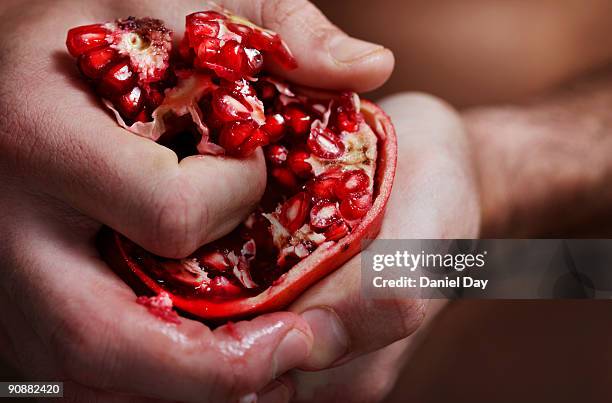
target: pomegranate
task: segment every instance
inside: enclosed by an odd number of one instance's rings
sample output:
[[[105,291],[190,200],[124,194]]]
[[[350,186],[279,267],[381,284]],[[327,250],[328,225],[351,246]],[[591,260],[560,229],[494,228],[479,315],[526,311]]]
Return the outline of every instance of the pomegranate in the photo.
[[[78,59],[78,66],[82,74],[93,82],[101,94],[108,99],[127,121],[145,121],[149,119],[153,110],[159,105],[162,98],[162,92],[170,80],[169,72],[170,56],[172,45],[172,32],[167,29],[160,20],[149,18],[138,19],[131,17],[113,22],[76,27],[68,32],[66,44],[70,54]]]
[[[361,250],[361,241],[374,238],[379,230],[394,178],[396,161],[396,138],[391,122],[381,109],[352,92],[331,92],[300,87],[263,73],[262,68],[268,62],[290,70],[298,65],[289,50],[278,35],[222,10],[197,12],[186,17],[186,33],[171,60],[169,42],[163,45],[163,59],[152,50],[134,56],[128,51],[115,59],[115,53],[127,48],[116,43],[144,41],[157,49],[155,31],[168,40],[172,35],[159,20],[130,18],[116,22],[75,28],[69,31],[67,42],[70,53],[78,58],[78,64],[83,75],[96,84],[96,89],[116,115],[119,124],[133,132],[160,142],[174,149],[179,155],[224,154],[240,158],[251,154],[259,147],[263,147],[270,179],[260,204],[243,223],[228,235],[203,247],[187,258],[179,260],[162,258],[152,254],[110,229],[105,229],[100,236],[101,253],[110,266],[138,291],[168,296],[176,308],[202,319],[223,320],[250,316],[284,307],[309,286],[340,266]],[[121,71],[134,73],[130,86],[110,77],[123,77]],[[152,86],[156,88],[154,104],[150,94]]]

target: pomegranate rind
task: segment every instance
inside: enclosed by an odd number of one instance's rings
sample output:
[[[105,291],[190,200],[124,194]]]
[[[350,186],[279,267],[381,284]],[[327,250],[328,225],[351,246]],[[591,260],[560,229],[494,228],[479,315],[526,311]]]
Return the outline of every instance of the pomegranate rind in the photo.
[[[310,255],[298,263],[267,289],[254,296],[228,300],[215,300],[170,294],[175,307],[198,318],[218,322],[252,317],[258,314],[275,311],[285,308],[309,287],[341,266],[361,251],[361,247],[376,237],[380,230],[385,211],[391,192],[396,171],[397,157],[397,139],[395,130],[390,119],[381,108],[369,101],[361,100],[361,111],[366,121],[378,137],[378,151],[377,170],[375,180],[375,197],[371,208],[356,228],[348,235],[337,242],[328,242],[321,245]],[[101,235],[100,244],[102,255],[109,265],[138,292],[158,293],[166,291],[157,281],[149,276],[136,257],[131,254],[135,245],[119,234],[108,230]]]

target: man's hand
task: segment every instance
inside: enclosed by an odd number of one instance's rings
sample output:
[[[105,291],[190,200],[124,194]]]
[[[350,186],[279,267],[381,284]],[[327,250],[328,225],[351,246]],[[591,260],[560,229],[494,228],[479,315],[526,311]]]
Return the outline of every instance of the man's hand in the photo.
[[[151,251],[169,257],[182,257],[233,229],[257,201],[265,188],[265,166],[261,151],[245,160],[193,156],[178,162],[176,155],[166,148],[120,129],[82,82],[64,47],[66,31],[74,26],[134,15],[160,17],[181,33],[185,15],[206,6],[200,1],[167,2],[163,1],[32,1],[26,3],[8,0],[0,5],[4,23],[0,28],[0,176],[0,294],[0,354],[30,378],[67,380],[66,395],[70,401],[132,402],[154,398],[189,402],[230,401],[263,388],[274,378],[304,362],[312,347],[312,333],[306,321],[294,313],[277,313],[213,330],[185,318],[178,327],[161,322],[136,303],[134,293],[101,262],[92,243],[102,223],[114,228]],[[384,82],[392,69],[393,57],[385,48],[349,38],[332,25],[307,1],[224,1],[229,8],[282,33],[301,65],[289,78],[307,84],[368,90]]]
[[[423,301],[407,299],[378,300],[365,298],[361,290],[359,256],[312,287],[291,306],[291,311],[300,313],[312,330],[314,339],[312,353],[302,368],[308,369],[335,368],[317,372],[305,372],[293,371],[290,378],[284,378],[275,393],[288,395],[294,390],[296,402],[370,402],[381,401],[392,386],[399,370],[414,347],[414,336],[408,338],[420,324],[426,311]],[[380,104],[390,114],[397,130],[399,146],[398,167],[394,188],[379,239],[447,238],[473,238],[478,236],[480,213],[476,186],[468,144],[460,118],[450,107],[432,97],[416,94],[402,94],[385,100]],[[428,301],[427,320],[440,308],[439,301]]]

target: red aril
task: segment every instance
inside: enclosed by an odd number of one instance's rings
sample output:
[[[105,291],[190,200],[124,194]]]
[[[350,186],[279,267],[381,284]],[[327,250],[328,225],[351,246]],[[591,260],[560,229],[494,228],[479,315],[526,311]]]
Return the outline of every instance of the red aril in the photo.
[[[276,113],[267,116],[263,129],[268,133],[271,142],[277,142],[282,138],[285,133],[285,120],[281,114]]]
[[[306,135],[310,130],[312,122],[312,118],[304,109],[304,108],[296,104],[291,104],[284,108],[283,116],[287,123],[287,127],[290,129],[293,134],[299,137]]]
[[[287,160],[288,152],[287,148],[283,146],[278,144],[274,144],[267,149],[266,154],[267,159],[272,165],[279,166],[284,165]]]
[[[82,26],[70,29],[68,32],[66,44],[69,52],[73,57],[78,57],[91,50],[106,46],[107,44],[107,37],[108,31],[102,24],[94,24],[90,25]]]
[[[324,230],[326,229],[336,222],[341,219],[338,209],[337,203],[328,201],[318,201],[313,207],[310,214],[310,225],[316,230]]]
[[[357,220],[365,216],[372,205],[372,198],[370,194],[366,193],[360,195],[353,195],[344,200],[340,201],[340,211],[345,218],[349,220]]]
[[[283,204],[280,213],[280,223],[291,233],[296,231],[303,225],[307,218],[310,205],[309,196],[306,192],[300,192],[287,201]]]
[[[288,165],[294,174],[301,178],[307,178],[312,176],[312,167],[307,160],[310,158],[310,154],[308,152],[298,149],[296,149],[289,154],[288,159]]]
[[[350,230],[346,222],[342,221],[337,221],[330,226],[324,233],[326,240],[331,241],[337,241],[343,238],[348,234]]]
[[[243,157],[252,154],[257,148],[268,144],[268,139],[266,134],[254,121],[234,121],[225,125],[221,131],[219,138],[219,145],[224,148],[228,155]]]
[[[343,200],[354,194],[365,192],[369,187],[370,183],[370,178],[363,169],[357,169],[355,170],[351,170],[344,172],[339,180],[336,188],[335,189],[335,193],[338,198]]]
[[[274,167],[270,173],[273,179],[282,187],[287,190],[293,191],[299,188],[298,180],[297,178],[290,169],[283,167]]]
[[[307,142],[307,146],[311,152],[320,158],[329,160],[336,159],[342,155],[345,147],[340,138],[329,129],[316,127],[312,129]]]

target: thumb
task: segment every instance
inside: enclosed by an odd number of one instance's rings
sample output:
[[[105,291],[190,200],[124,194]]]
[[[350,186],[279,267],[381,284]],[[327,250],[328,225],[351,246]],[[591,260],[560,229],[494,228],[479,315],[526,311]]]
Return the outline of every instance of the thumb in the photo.
[[[278,72],[295,82],[305,85],[319,88],[342,89],[361,91],[369,91],[381,86],[389,77],[393,69],[394,59],[392,52],[382,46],[350,37],[330,22],[317,7],[306,0],[260,0],[256,1],[227,0],[221,1],[221,5],[261,26],[276,31],[287,44],[296,58],[299,66],[296,70],[288,72]]]

